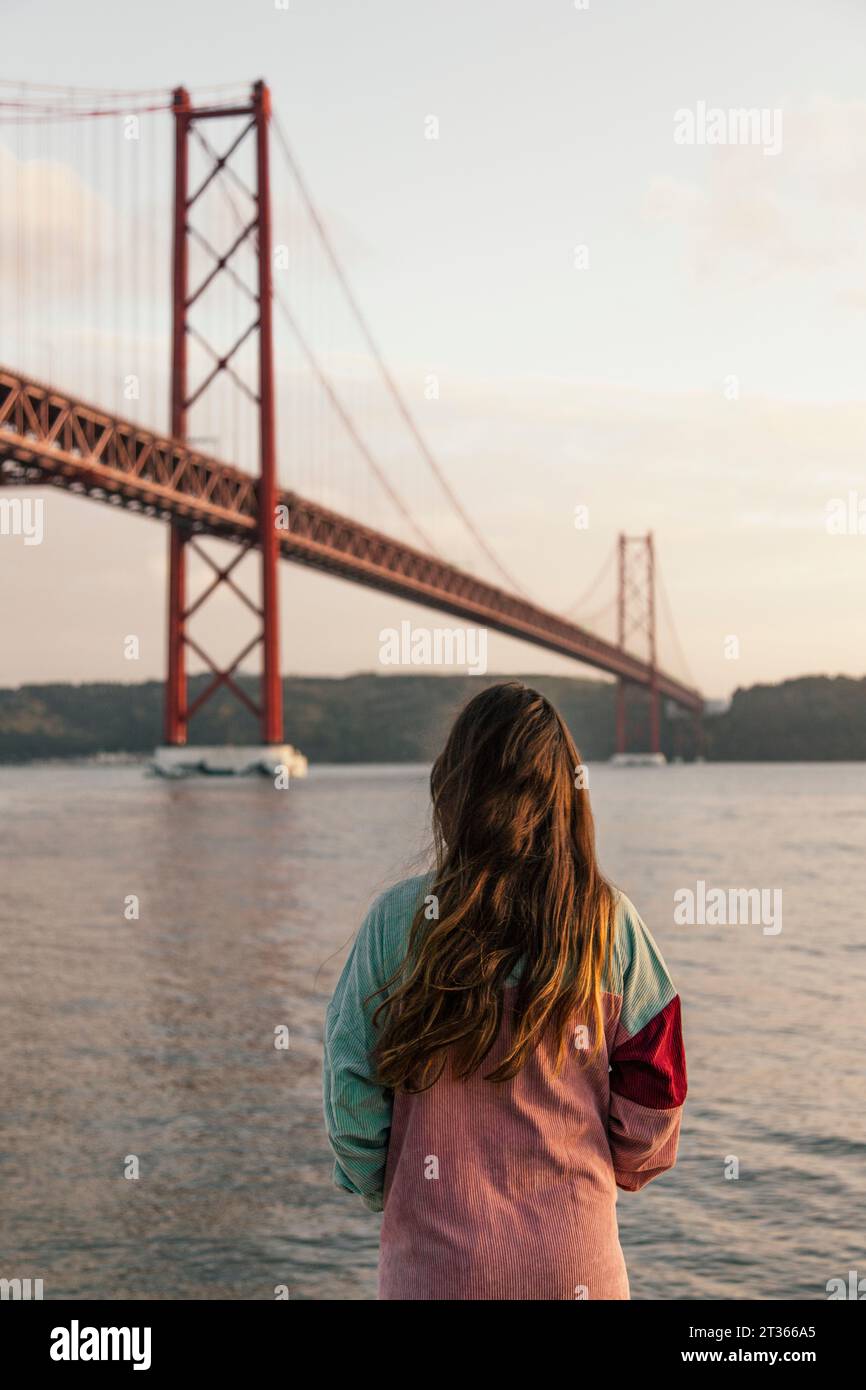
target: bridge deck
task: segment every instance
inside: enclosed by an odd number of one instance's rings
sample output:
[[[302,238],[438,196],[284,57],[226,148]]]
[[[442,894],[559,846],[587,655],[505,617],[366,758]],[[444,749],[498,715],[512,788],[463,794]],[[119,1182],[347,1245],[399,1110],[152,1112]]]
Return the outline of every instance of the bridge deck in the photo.
[[[157,434],[0,367],[0,483],[52,485],[161,518],[184,521],[194,531],[255,545],[259,527],[256,479],[252,475],[190,449],[179,440]],[[704,702],[699,692],[570,621],[438,559],[287,490],[278,493],[281,552],[285,558],[494,629],[554,651],[641,686],[656,684],[660,693],[690,711],[701,712]]]

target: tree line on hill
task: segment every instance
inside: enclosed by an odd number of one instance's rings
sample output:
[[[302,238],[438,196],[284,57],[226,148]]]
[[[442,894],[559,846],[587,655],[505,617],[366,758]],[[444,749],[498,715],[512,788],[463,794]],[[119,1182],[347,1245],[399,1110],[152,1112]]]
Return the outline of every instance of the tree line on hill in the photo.
[[[283,682],[286,738],[316,763],[427,762],[436,754],[459,707],[484,686],[506,677],[363,674],[344,678],[286,677]],[[737,690],[726,712],[703,719],[703,751],[709,760],[739,761],[866,760],[866,679],[814,676]],[[103,754],[149,755],[162,739],[162,682],[138,683],[34,684],[0,690],[0,761],[8,763],[50,758],[79,758]],[[609,758],[615,749],[615,686],[598,680],[545,676],[524,676],[560,708],[587,762]],[[252,744],[260,741],[256,722],[229,691],[219,691],[194,718],[191,744]],[[666,709],[662,723],[662,747],[669,756],[691,756],[696,748],[691,722]],[[637,692],[629,704],[629,746],[647,747],[647,701]],[[209,677],[190,680],[190,699],[194,698]],[[240,682],[255,699],[257,680],[241,677]]]

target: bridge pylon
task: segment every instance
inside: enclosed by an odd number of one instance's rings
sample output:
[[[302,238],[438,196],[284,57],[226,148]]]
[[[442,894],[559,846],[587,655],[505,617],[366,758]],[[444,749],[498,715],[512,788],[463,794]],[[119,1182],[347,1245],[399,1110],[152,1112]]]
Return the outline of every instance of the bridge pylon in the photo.
[[[620,649],[625,650],[627,643],[635,638],[645,645],[650,670],[649,695],[649,753],[660,754],[660,697],[658,683],[656,631],[655,566],[653,536],[650,532],[645,535],[629,536],[621,533],[618,538],[617,642]],[[627,680],[620,676],[617,689],[616,714],[616,753],[627,753]]]
[[[227,375],[253,400],[258,421],[257,533],[227,566],[218,565],[196,540],[192,523],[181,516],[170,521],[168,604],[168,653],[164,732],[167,745],[186,745],[190,719],[216,690],[226,685],[259,720],[263,745],[281,745],[284,736],[279,654],[278,563],[275,394],[273,353],[271,224],[269,158],[270,93],[264,82],[255,82],[248,103],[192,107],[187,89],[177,88],[173,95],[175,138],[172,299],[171,426],[174,439],[187,440],[189,411],[218,377]],[[236,189],[241,180],[230,161],[249,136],[255,140],[255,189],[247,190],[252,214],[228,250],[214,251],[193,224],[198,199],[213,182],[231,176]],[[220,668],[188,633],[188,620],[221,584],[232,588],[260,621],[260,630],[227,668]],[[216,351],[190,322],[190,312],[218,276],[226,276],[252,300],[252,319],[228,351]],[[254,604],[231,578],[232,571],[252,546],[259,550],[261,561],[260,603]],[[257,647],[261,648],[260,700],[256,705],[233,678],[238,666]],[[214,576],[203,593],[190,604],[187,593],[187,553],[191,548],[210,566]],[[200,130],[203,124],[241,118],[245,124],[223,154],[217,154]],[[257,338],[258,381],[254,391],[236,373],[232,358],[253,333]],[[212,670],[212,680],[191,705],[188,698],[186,658],[189,648]],[[193,334],[213,360],[213,368],[190,390],[187,345]],[[214,265],[192,291],[189,282],[189,242],[191,234],[208,250]],[[244,243],[252,247],[257,263],[257,285],[253,292],[236,275],[230,261]],[[190,136],[195,133],[211,164],[195,191],[190,192],[189,161]]]

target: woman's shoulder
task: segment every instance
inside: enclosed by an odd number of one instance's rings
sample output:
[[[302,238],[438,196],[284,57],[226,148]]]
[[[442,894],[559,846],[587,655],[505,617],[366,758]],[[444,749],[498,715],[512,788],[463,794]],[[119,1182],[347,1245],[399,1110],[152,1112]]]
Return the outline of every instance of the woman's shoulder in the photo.
[[[369,938],[369,947],[376,957],[377,972],[384,978],[389,978],[404,960],[412,922],[419,907],[430,894],[434,872],[428,871],[398,881],[379,895],[372,904],[362,928],[362,933]],[[430,901],[431,920],[436,916],[436,903]]]
[[[634,956],[637,943],[642,933],[646,931],[645,925],[633,903],[621,890],[612,886],[614,929],[614,952],[617,963],[622,971],[627,970]]]
[[[385,920],[400,918],[409,912],[411,917],[432,883],[433,871],[428,871],[401,880],[382,892],[375,900],[370,911]]]
[[[676,994],[660,948],[646,924],[629,898],[618,890],[614,890],[615,910],[615,929],[612,968],[612,992],[618,994],[628,993],[628,1009],[634,1014],[629,1031],[633,1032]]]

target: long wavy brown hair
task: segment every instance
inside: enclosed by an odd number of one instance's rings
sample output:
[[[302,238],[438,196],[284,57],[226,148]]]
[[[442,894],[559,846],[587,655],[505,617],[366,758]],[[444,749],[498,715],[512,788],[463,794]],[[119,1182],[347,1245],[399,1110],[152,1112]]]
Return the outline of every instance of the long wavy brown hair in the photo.
[[[428,898],[419,905],[412,924],[405,960],[380,992],[386,996],[373,1013],[379,1031],[374,1057],[381,1085],[412,1093],[432,1087],[449,1063],[456,1078],[465,1078],[480,1068],[498,1036],[504,1008],[504,985],[519,961],[523,968],[512,1002],[510,1047],[502,1061],[484,1079],[497,1083],[516,1076],[546,1035],[555,1038],[557,1068],[564,1062],[569,1018],[578,1009],[592,1041],[583,1058],[596,1053],[603,1040],[602,988],[613,937],[613,893],[597,865],[593,821],[579,753],[562,717],[545,697],[520,682],[508,682],[485,689],[463,708],[431,773],[435,865]]]

